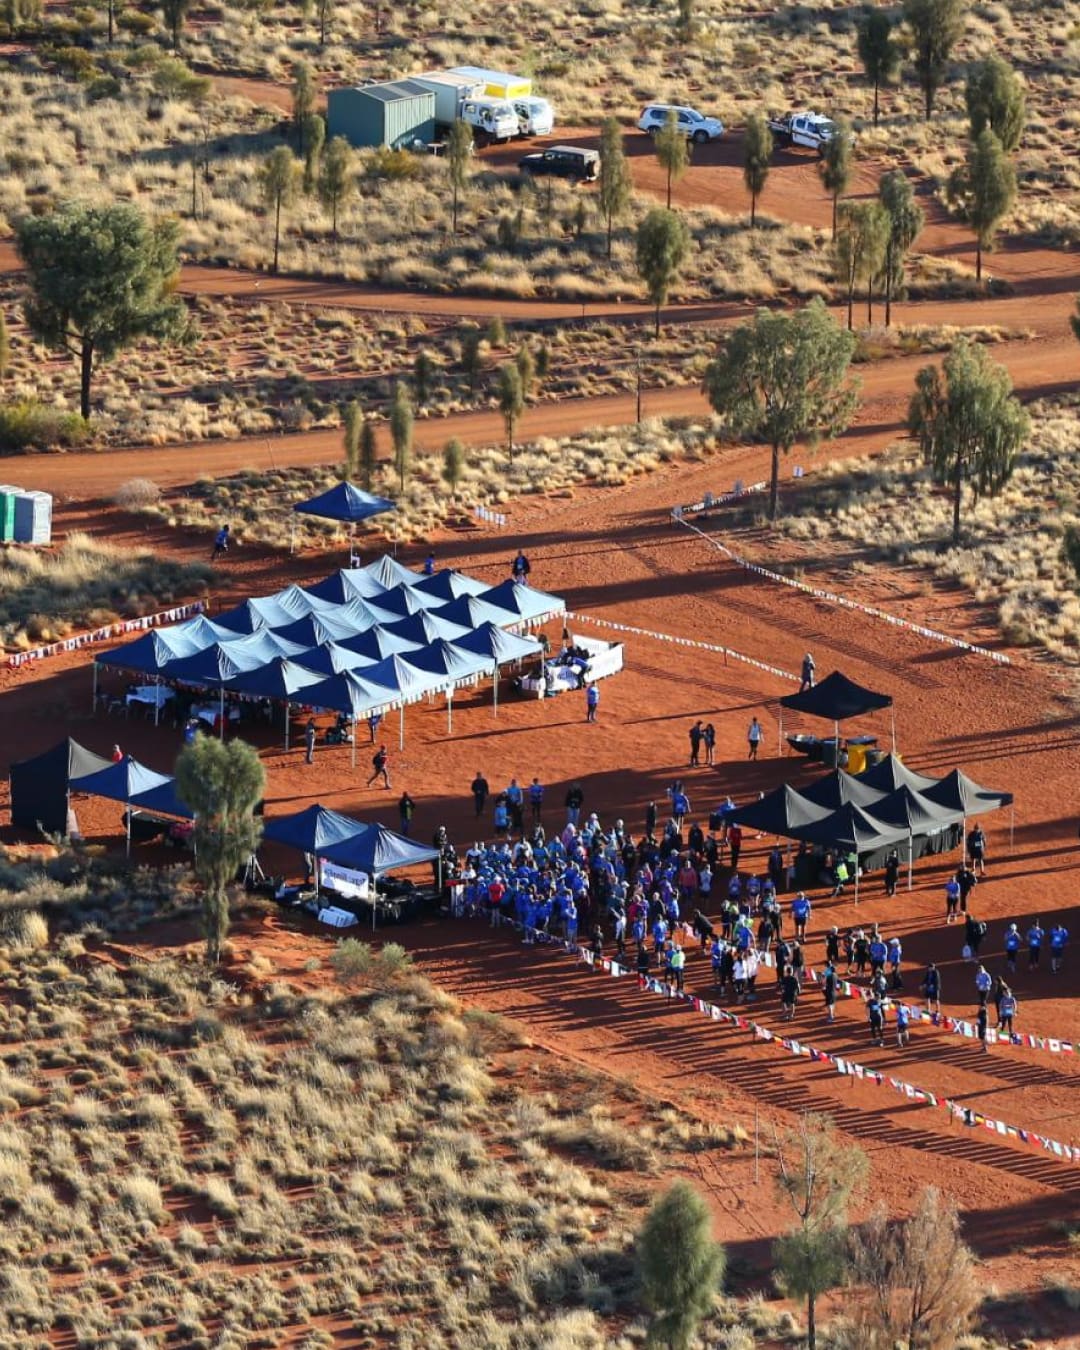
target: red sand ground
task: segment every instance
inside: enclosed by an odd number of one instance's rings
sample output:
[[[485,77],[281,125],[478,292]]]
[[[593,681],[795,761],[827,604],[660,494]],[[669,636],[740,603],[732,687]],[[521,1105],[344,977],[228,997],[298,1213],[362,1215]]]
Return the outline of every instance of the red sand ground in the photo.
[[[974,909],[991,923],[989,966],[999,971],[1004,923],[1061,916],[1080,942],[1080,913],[1072,886],[1077,863],[1078,724],[1072,676],[1039,656],[1018,651],[1004,668],[757,580],[721,560],[707,542],[669,526],[670,505],[763,473],[762,452],[745,447],[698,465],[678,465],[619,490],[580,490],[572,501],[515,501],[512,537],[469,532],[435,541],[440,562],[498,581],[519,542],[531,553],[535,584],[564,594],[575,610],[693,639],[722,643],[792,671],[809,647],[822,674],[834,667],[894,694],[899,747],[914,768],[943,772],[957,763],[975,777],[1017,794],[1016,834],[1010,847],[1006,820],[989,818],[991,873],[976,891]],[[463,923],[403,931],[427,970],[466,999],[520,1018],[537,1041],[719,1120],[779,1122],[804,1109],[824,1109],[873,1155],[875,1192],[901,1212],[928,1181],[948,1188],[967,1213],[970,1237],[988,1262],[987,1284],[1031,1292],[1050,1274],[1077,1278],[1079,1263],[1049,1225],[1077,1213],[1080,1171],[1025,1147],[949,1125],[946,1116],[718,1028],[554,956],[525,955],[507,938]],[[458,699],[451,738],[441,709],[410,708],[406,749],[392,754],[393,792],[363,788],[365,762],[352,774],[346,750],[320,750],[316,768],[266,743],[270,814],[316,801],[394,825],[396,793],[405,786],[419,804],[415,832],[426,837],[443,820],[462,843],[475,833],[466,788],[477,767],[496,785],[538,773],[548,787],[551,821],[569,780],[582,778],[589,808],[639,828],[645,803],[681,773],[701,813],[726,791],[745,799],[807,769],[777,755],[775,700],[792,685],[707,653],[632,637],[624,674],[604,686],[600,723],[586,727],[580,698],[504,703],[493,718],[488,691]],[[945,1033],[917,1028],[908,1052],[869,1050],[859,1004],[848,1004],[830,1031],[811,992],[795,1026],[803,1038],[962,1101],[978,1110],[1077,1145],[1077,1063],[1061,1055],[1001,1048],[988,1055]],[[992,265],[1018,285],[1017,298],[980,303],[908,306],[907,322],[1012,323],[1036,335],[1002,352],[1026,395],[1055,390],[1076,377],[1077,355],[1065,323],[1079,279],[1074,255],[1008,249]],[[266,448],[259,444],[7,461],[5,475],[73,497],[59,514],[60,528],[85,523],[171,553],[205,552],[208,542],[160,532],[87,503],[138,471],[169,484],[256,461]],[[3,758],[12,760],[49,745],[65,730],[101,751],[117,740],[156,767],[169,768],[178,745],[175,729],[88,716],[90,679],[85,657],[73,655],[22,673],[0,672]],[[819,961],[824,927],[877,921],[903,937],[910,970],[933,958],[943,965],[948,1009],[971,1012],[971,968],[959,961],[960,933],[941,924],[944,864],[916,870],[916,889],[888,902],[873,885],[856,912],[850,898],[817,901],[810,960]],[[904,615],[996,645],[992,616],[958,591],[933,589],[912,573],[883,571],[844,579],[841,588]],[[1079,1039],[1075,950],[1063,975],[1018,973],[1019,1029]],[[855,432],[828,453],[878,448],[898,431],[915,367],[896,360],[865,372],[868,401]],[[722,1237],[737,1242],[767,1239],[781,1222],[774,1206],[735,1168],[703,1178],[714,1196]],[[242,552],[232,557],[220,602],[323,573],[340,559],[282,559]],[[630,419],[631,400],[612,399],[536,409],[525,422],[524,435]],[[291,976],[329,939],[271,922],[241,943],[254,942]],[[719,732],[716,768],[685,771],[686,727],[697,715],[713,719]],[[423,445],[441,445],[450,433],[496,440],[498,425],[487,413],[419,425]],[[337,458],[337,436],[275,441],[277,462]],[[770,736],[762,763],[745,764],[745,726],[757,710]],[[119,808],[92,802],[81,811],[84,829],[115,834]],[[690,391],[650,394],[646,411],[696,411],[701,406]],[[311,302],[372,304],[371,292],[317,285]],[[241,274],[204,272],[207,289],[253,284]],[[498,305],[505,318],[535,314],[538,307]],[[761,863],[768,841],[750,842],[747,863]],[[772,997],[759,1006],[763,1022],[778,1025]],[[424,308],[414,297],[394,296],[381,304]],[[795,183],[790,200],[806,200],[808,185]],[[692,307],[671,318],[700,318]]]

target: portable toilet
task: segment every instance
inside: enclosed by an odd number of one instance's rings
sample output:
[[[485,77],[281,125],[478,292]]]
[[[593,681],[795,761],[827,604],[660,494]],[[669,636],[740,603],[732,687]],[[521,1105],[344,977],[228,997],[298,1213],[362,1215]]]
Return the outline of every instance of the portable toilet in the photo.
[[[402,80],[329,90],[327,101],[327,137],[343,136],[354,147],[386,146],[395,149],[411,146],[415,142],[431,143],[435,134],[435,95],[431,90],[411,80]]]
[[[0,487],[0,542],[13,542],[15,538],[15,506],[17,489],[5,485]]]
[[[47,545],[51,543],[52,496],[48,493],[36,490],[27,490],[19,493],[15,499],[14,537],[17,542],[39,545]]]

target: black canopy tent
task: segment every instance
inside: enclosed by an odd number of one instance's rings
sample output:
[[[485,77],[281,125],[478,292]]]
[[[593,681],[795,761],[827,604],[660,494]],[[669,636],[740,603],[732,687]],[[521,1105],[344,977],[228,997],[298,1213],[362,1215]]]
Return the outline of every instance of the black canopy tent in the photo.
[[[69,780],[109,768],[111,761],[88,750],[72,739],[68,738],[39,755],[10,765],[11,825],[30,830],[40,829],[49,834],[67,835],[68,826]]]
[[[962,813],[966,855],[966,820],[969,816],[983,814],[1006,806],[1010,806],[1010,848],[1013,842],[1015,816],[1013,794],[982,787],[958,769],[954,770],[926,790],[924,795],[939,805]]]
[[[817,779],[801,792],[805,799],[826,810],[832,811],[849,802],[877,813],[876,803],[886,794],[841,769],[837,769]]]
[[[962,821],[962,813],[936,803],[923,794],[906,785],[902,785],[873,804],[873,812],[876,818],[888,824],[906,828],[907,838],[908,890],[912,889],[915,839],[921,840],[920,857],[955,846],[954,827]]]
[[[856,855],[854,899],[857,905],[859,893],[859,855],[874,852],[899,843],[906,837],[906,830],[886,823],[854,803],[848,802],[818,821],[800,827],[793,833],[793,837],[811,843],[845,850]]]
[[[859,685],[838,671],[834,671],[808,690],[785,696],[780,699],[780,743],[783,744],[783,710],[785,709],[832,721],[834,725],[834,734],[839,743],[839,722],[892,706],[892,697]],[[895,749],[895,716],[891,723],[891,742]]]
[[[794,831],[802,827],[825,819],[830,813],[829,809],[814,803],[790,785],[784,784],[748,806],[737,810],[732,818],[743,828],[788,838],[795,837]]]
[[[939,782],[936,778],[915,772],[906,766],[894,750],[876,765],[871,765],[855,776],[859,782],[887,794],[900,787],[907,787],[917,792],[925,792]]]

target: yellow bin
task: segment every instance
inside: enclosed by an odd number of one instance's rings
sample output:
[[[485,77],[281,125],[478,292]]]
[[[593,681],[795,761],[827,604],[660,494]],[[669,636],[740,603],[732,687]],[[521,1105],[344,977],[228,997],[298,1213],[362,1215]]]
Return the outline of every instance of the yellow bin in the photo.
[[[847,771],[854,776],[866,770],[867,747],[863,745],[849,745],[847,749],[848,758]]]

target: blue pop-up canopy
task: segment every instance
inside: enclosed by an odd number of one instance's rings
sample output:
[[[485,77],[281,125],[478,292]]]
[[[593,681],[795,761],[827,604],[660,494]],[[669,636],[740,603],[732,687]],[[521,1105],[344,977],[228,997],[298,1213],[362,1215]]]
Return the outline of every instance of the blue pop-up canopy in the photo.
[[[376,515],[396,509],[396,504],[391,500],[370,494],[345,481],[337,484],[314,498],[295,504],[292,509],[296,512],[354,524],[359,523]]]
[[[430,595],[420,591],[414,586],[402,582],[387,589],[373,599],[373,603],[377,608],[402,617],[437,608],[446,602],[439,597]]]
[[[412,645],[421,647],[438,640],[454,641],[465,636],[471,631],[462,625],[450,621],[430,612],[422,611],[398,620],[387,626],[387,631],[408,640]]]
[[[484,591],[480,598],[486,602],[510,611],[517,615],[521,623],[540,623],[552,617],[565,613],[566,605],[562,598],[508,579],[503,582]]]
[[[369,600],[382,593],[386,588],[364,568],[349,568],[339,570],[318,582],[303,588],[311,595],[339,604],[345,604],[355,600]]]
[[[129,855],[131,842],[131,809],[139,807],[191,819],[193,813],[176,798],[175,791],[175,780],[170,776],[153,771],[126,754],[122,759],[105,767],[69,780],[69,789],[125,803],[128,808],[126,815],[126,844]]]
[[[352,604],[336,605],[329,611],[308,614],[279,629],[272,630],[277,636],[300,643],[305,647],[317,646],[327,642],[338,641],[355,636],[373,626],[374,620],[360,601]]]
[[[379,661],[394,654],[416,650],[422,643],[400,634],[393,628],[376,625],[353,637],[342,640],[342,645],[375,661]]]
[[[106,667],[158,675],[169,662],[179,657],[193,654],[200,649],[198,642],[191,640],[178,629],[152,630],[134,641],[106,651],[94,657],[96,664]]]
[[[276,842],[316,856],[323,856],[327,848],[344,843],[367,828],[365,824],[318,804],[315,804],[297,812],[264,820],[263,839]]]
[[[488,589],[486,583],[464,575],[450,568],[443,568],[415,583],[415,589],[419,592],[435,597],[447,603],[464,595],[478,595]]]
[[[378,823],[370,825],[338,844],[330,846],[322,856],[377,877],[396,868],[411,866],[436,860],[440,855],[438,849],[416,843]]]
[[[469,629],[475,629],[486,623],[490,623],[503,627],[511,626],[521,621],[517,611],[488,601],[484,592],[484,597],[466,595],[448,603],[433,612],[439,617],[461,625]]]

